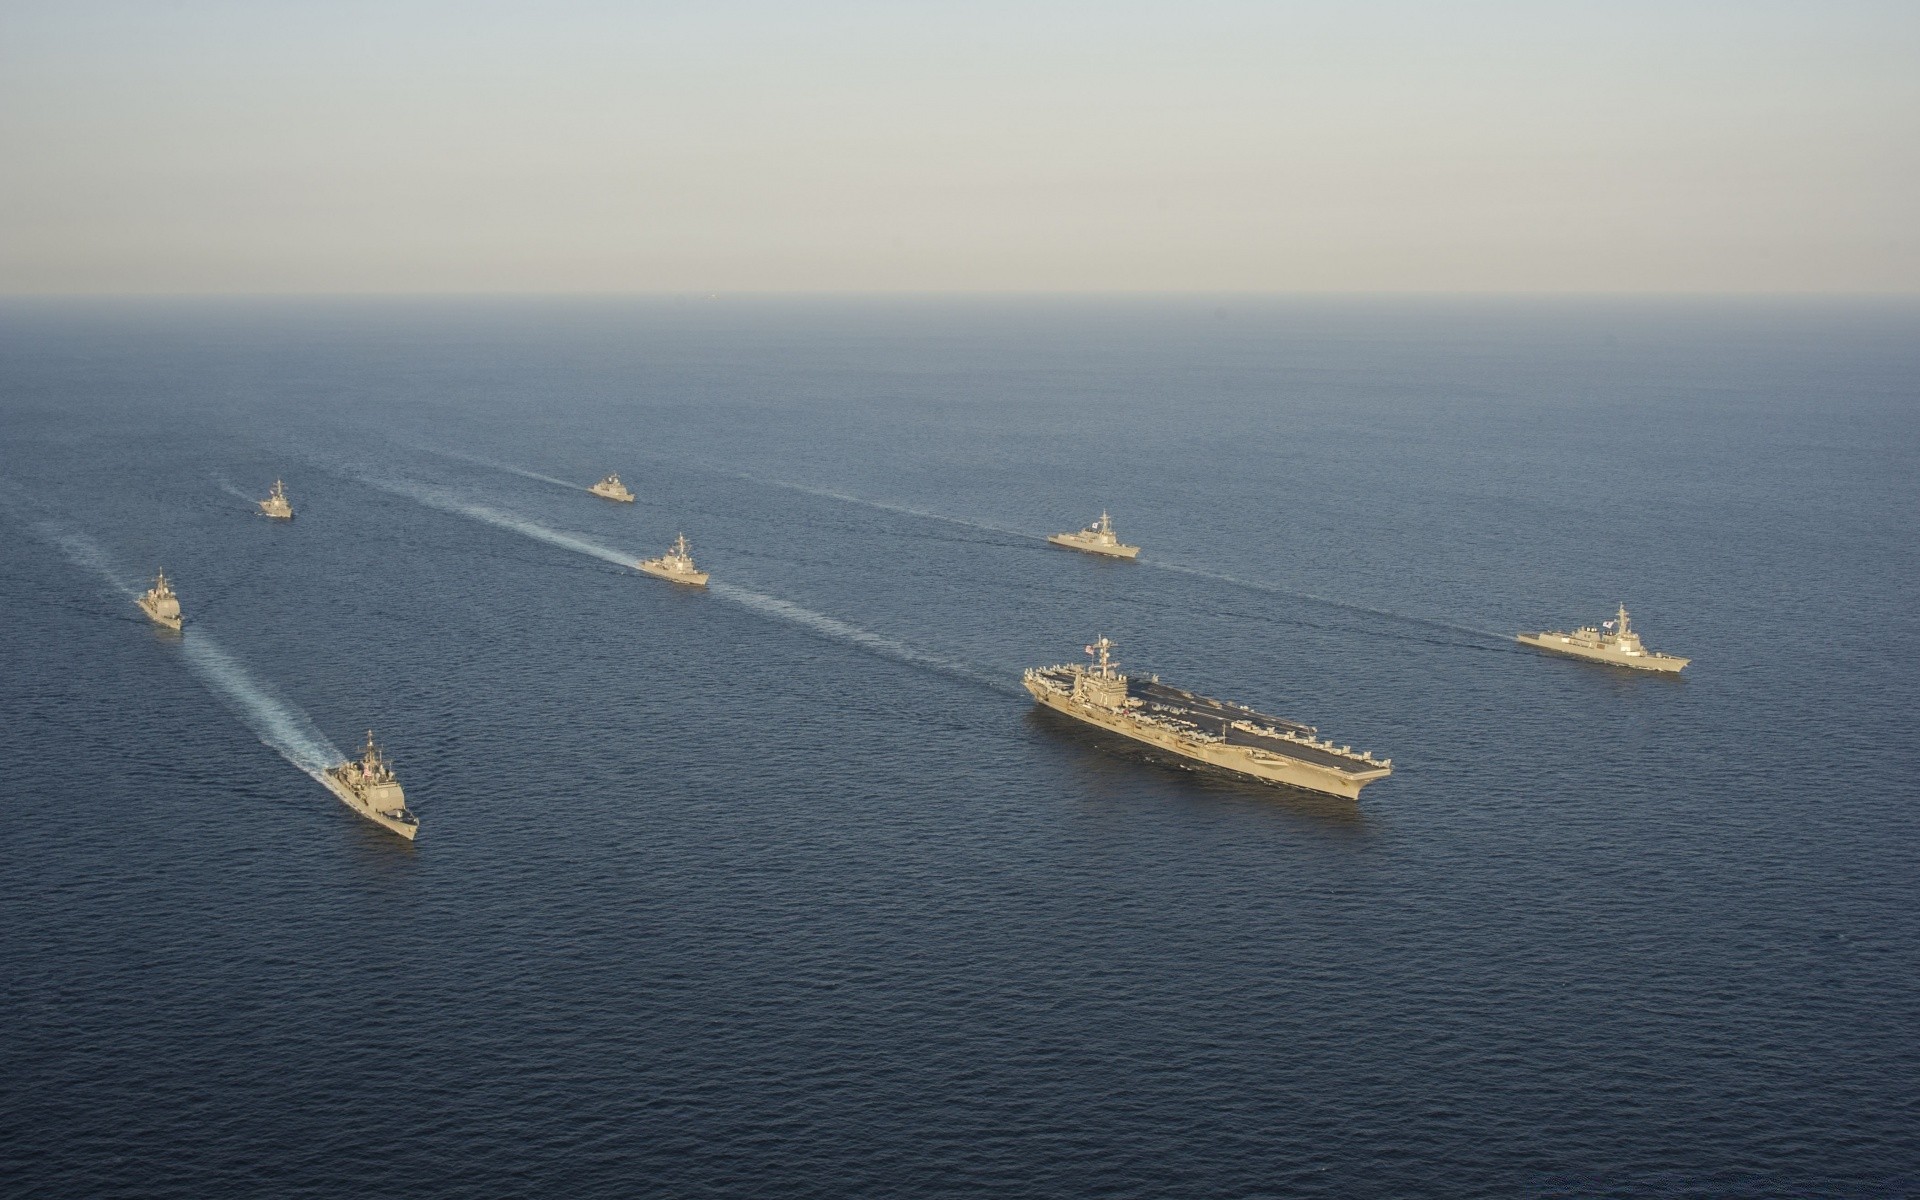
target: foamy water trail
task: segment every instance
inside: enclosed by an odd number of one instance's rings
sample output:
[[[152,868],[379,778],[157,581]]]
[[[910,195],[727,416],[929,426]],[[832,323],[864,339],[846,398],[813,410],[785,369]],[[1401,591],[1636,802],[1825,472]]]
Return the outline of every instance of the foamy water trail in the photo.
[[[143,590],[130,585],[123,574],[99,545],[85,535],[49,521],[40,521],[33,524],[32,529],[46,541],[60,550],[69,561],[98,575],[116,591],[130,600],[138,600]]]
[[[261,741],[306,773],[319,780],[325,767],[345,759],[303,711],[276,695],[219,644],[205,629],[191,624],[181,639],[181,651],[191,670]],[[51,522],[38,522],[33,528],[74,564],[97,574],[116,591],[132,601],[141,595],[102,547],[85,535]]]
[[[640,555],[610,547],[586,537],[555,529],[512,513],[464,500],[439,489],[361,475],[361,480],[371,486],[450,514],[467,517],[563,549],[586,555],[621,567],[631,567]]]
[[[795,625],[816,635],[840,642],[896,662],[926,668],[1002,691],[1018,692],[1011,680],[944,656],[917,648],[905,642],[873,632],[782,599],[726,582],[712,582],[707,589],[716,597],[756,613]]]
[[[993,673],[916,647],[777,597],[723,581],[710,582],[707,592],[719,599],[762,616],[769,617],[890,660],[925,668],[1001,690],[1014,690],[1010,682]],[[455,515],[460,515],[555,546],[591,556],[624,567],[632,566],[637,556],[576,535],[565,533],[507,512],[452,497],[440,491],[391,481],[366,478],[368,484]]]
[[[703,467],[711,473],[725,475],[766,486],[793,491],[855,505],[1032,541],[1045,542],[1044,536],[1013,528],[894,503],[882,501],[834,490],[711,467]]]
[[[1507,641],[1512,636],[1445,621],[1403,613],[1254,580],[1246,579],[1211,570],[1158,560],[1139,560],[1143,566],[1221,582],[1248,589],[1307,601],[1325,606],[1448,631]]]
[[[1237,577],[1225,573],[1148,558],[1135,561],[1143,565],[1332,607],[1435,628],[1505,641],[1511,635],[1380,608]],[[708,467],[717,474],[725,474],[757,483],[838,501],[1043,543],[1047,540],[1045,536],[1031,532],[864,497],[829,489]]]
[[[584,485],[520,467],[512,464],[448,449],[419,446],[431,453],[510,473],[575,491],[587,491]]]
[[[191,629],[182,637],[181,650],[190,667],[264,743],[318,781],[326,768],[347,758],[324,736],[305,713],[275,695],[202,629]]]

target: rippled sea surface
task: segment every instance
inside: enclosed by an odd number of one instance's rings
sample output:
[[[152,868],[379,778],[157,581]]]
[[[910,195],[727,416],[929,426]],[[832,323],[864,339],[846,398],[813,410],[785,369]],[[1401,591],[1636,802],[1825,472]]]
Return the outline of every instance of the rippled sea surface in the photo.
[[[10,302],[0,308],[0,1189],[13,1196],[1910,1195],[1920,1193],[1920,615],[1920,307],[1908,302],[719,301]],[[1069,660],[1104,633],[1129,667],[1296,719],[1395,762],[1358,806],[1187,770],[1032,710],[1019,670]],[[1650,646],[1695,658],[1682,679],[1642,677],[1520,650],[1512,632],[1599,621],[1625,600]],[[311,777],[372,728],[395,759],[423,831],[413,846],[353,816]],[[1044,544],[1107,508],[1142,559],[1112,564]],[[715,585],[703,595],[631,571],[684,530]],[[130,599],[164,565],[186,604],[184,638],[151,627]],[[251,506],[283,477],[299,518],[274,524]],[[579,489],[613,470],[639,498],[616,506]]]

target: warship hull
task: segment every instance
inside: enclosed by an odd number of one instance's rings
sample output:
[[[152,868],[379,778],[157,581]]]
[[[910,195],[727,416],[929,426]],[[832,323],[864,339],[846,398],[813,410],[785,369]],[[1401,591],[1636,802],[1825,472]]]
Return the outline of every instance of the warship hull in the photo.
[[[294,515],[290,510],[282,511],[268,506],[266,502],[261,502],[262,515],[272,519],[292,521]]]
[[[138,603],[142,612],[154,623],[173,632],[181,632],[183,627],[183,618],[179,615],[168,615],[157,610],[142,599]]]
[[[322,774],[322,782],[350,809],[361,817],[410,841],[415,840],[418,830],[418,821],[406,821],[374,809],[357,791],[328,772]]]
[[[1591,646],[1575,640],[1566,634],[1544,633],[1521,633],[1515,639],[1521,644],[1559,655],[1628,669],[1666,674],[1677,674],[1690,662],[1689,658],[1651,653],[1632,654],[1603,646]]]
[[[1047,541],[1054,545],[1087,553],[1128,560],[1134,560],[1140,552],[1140,547],[1115,544],[1102,544],[1088,540],[1083,540],[1072,534],[1049,535]]]
[[[1130,683],[1142,704],[1173,715],[1173,719],[1144,719],[1133,712],[1078,700],[1064,671],[1031,671],[1024,680],[1027,690],[1040,705],[1070,718],[1168,752],[1188,760],[1265,783],[1292,787],[1356,801],[1363,787],[1392,774],[1389,763],[1355,755],[1315,739],[1311,729],[1157,684]],[[1201,723],[1216,723],[1222,732],[1216,735],[1204,732]]]
[[[635,503],[635,497],[631,494],[617,494],[607,491],[600,490],[596,487],[590,487],[588,490],[593,494],[600,497],[618,502]]]
[[[677,572],[646,562],[636,564],[636,568],[645,574],[684,586],[706,588],[710,575],[705,572]]]

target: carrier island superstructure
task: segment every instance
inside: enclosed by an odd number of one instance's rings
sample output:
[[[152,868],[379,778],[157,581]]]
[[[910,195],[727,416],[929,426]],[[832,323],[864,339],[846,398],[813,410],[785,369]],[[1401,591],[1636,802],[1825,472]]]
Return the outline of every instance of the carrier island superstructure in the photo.
[[[1689,658],[1648,651],[1630,624],[1628,612],[1621,603],[1614,620],[1605,622],[1599,627],[1585,626],[1570,632],[1558,631],[1519,634],[1516,640],[1523,644],[1566,656],[1638,670],[1677,674],[1690,662]]]
[[[1090,665],[1072,664],[1027,669],[1023,684],[1039,704],[1072,718],[1200,763],[1270,783],[1282,784],[1355,800],[1364,786],[1391,775],[1391,761],[1321,739],[1313,727],[1258,713],[1250,708],[1197,695],[1160,682],[1157,676],[1137,680],[1122,673],[1110,654],[1115,644],[1103,636],[1085,651],[1094,658]]]
[[[397,780],[390,761],[385,758],[374,743],[373,734],[370,729],[360,759],[347,761],[328,768],[323,773],[323,783],[353,811],[370,821],[411,841],[418,835],[419,821],[407,806],[403,790]]]

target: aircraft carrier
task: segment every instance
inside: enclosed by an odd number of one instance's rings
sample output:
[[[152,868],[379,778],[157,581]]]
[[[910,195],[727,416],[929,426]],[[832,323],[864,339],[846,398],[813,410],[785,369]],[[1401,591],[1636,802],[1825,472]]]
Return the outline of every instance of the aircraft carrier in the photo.
[[[1023,684],[1039,704],[1072,718],[1203,764],[1270,783],[1281,784],[1355,800],[1364,786],[1391,775],[1391,761],[1320,738],[1314,727],[1263,714],[1245,706],[1201,696],[1160,682],[1157,677],[1136,680],[1122,673],[1111,657],[1113,643],[1104,636],[1085,650],[1095,659],[1091,665],[1072,664],[1027,669]]]

